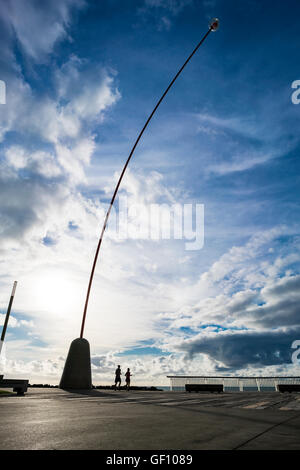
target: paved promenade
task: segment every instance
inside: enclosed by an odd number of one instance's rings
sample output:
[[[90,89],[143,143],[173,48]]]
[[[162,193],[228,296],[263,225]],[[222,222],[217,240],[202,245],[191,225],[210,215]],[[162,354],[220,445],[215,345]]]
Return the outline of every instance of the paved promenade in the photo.
[[[231,449],[300,449],[300,393],[282,394],[274,392],[254,392],[211,394],[190,394],[183,392],[170,392],[93,390],[86,392],[69,392],[56,389],[41,389],[29,388],[25,397],[9,396],[0,396],[0,449],[59,449],[158,450]]]

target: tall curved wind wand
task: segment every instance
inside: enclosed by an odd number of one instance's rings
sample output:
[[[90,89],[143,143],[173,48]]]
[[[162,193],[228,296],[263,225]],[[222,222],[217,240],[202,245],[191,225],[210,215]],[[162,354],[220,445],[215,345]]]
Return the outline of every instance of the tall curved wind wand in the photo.
[[[117,193],[125,172],[138,143],[142,136],[149,123],[156,111],[159,106],[174,83],[192,57],[196,52],[205,40],[211,31],[216,31],[219,26],[219,21],[216,17],[209,23],[209,29],[184,63],[172,80],[155,106],[138,136],[134,144],[125,164],[120,176],[114,192],[106,215],[101,233],[97,247],[91,272],[88,286],[84,309],[80,334],[80,338],[83,338],[84,329],[88,305],[90,293],[91,288],[96,265],[100,249],[110,213],[116,197]]]

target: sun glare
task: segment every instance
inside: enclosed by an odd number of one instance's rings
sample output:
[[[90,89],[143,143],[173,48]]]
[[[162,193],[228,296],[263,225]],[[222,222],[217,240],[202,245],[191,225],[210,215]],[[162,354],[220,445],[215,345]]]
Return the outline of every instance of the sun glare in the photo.
[[[60,314],[65,313],[74,312],[74,309],[78,308],[80,288],[78,290],[78,284],[65,273],[55,270],[50,270],[41,274],[40,278],[36,283],[35,300],[38,308],[44,311],[46,310],[52,313]]]

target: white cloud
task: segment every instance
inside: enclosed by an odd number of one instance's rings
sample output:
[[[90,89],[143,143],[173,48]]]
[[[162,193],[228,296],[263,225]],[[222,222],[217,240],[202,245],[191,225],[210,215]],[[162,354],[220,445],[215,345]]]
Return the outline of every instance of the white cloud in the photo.
[[[3,142],[7,133],[11,130],[41,141],[39,150],[33,152],[19,145],[8,147],[5,152],[7,163],[15,169],[19,169],[32,166],[34,161],[41,163],[34,169],[44,176],[58,176],[61,170],[64,170],[64,176],[76,183],[84,180],[85,167],[89,164],[93,152],[95,148],[94,140],[96,135],[96,127],[104,118],[104,113],[120,99],[120,94],[114,85],[114,77],[105,68],[93,67],[88,63],[72,56],[69,61],[56,71],[56,83],[58,91],[58,100],[44,96],[35,96],[29,85],[25,83],[21,77],[15,79],[10,85],[11,94],[7,104],[7,113],[1,114],[0,121],[2,130],[1,137]],[[52,144],[52,151],[45,152],[41,147]],[[72,69],[70,76],[65,73]],[[95,126],[95,133],[90,132]]]
[[[197,122],[200,122],[197,128],[197,133],[204,133],[213,139],[219,137],[226,142],[226,151],[221,151],[219,155],[214,155],[213,162],[207,165],[205,171],[208,175],[213,174],[222,175],[249,170],[259,165],[263,165],[274,159],[278,158],[285,154],[290,150],[295,148],[296,140],[290,140],[278,141],[278,134],[276,135],[273,128],[268,125],[263,117],[263,110],[260,124],[255,117],[235,116],[226,118],[205,113],[199,113],[194,116]],[[236,145],[237,138],[242,140],[246,137],[249,141],[247,151],[244,150],[244,146],[240,147]],[[251,145],[251,141],[260,144],[258,149],[255,145]],[[274,141],[274,145],[270,148],[269,140]]]
[[[179,15],[182,10],[187,7],[193,5],[193,0],[145,0],[143,6],[138,9],[138,12],[141,18],[147,19],[149,15],[154,17],[155,21],[156,21],[158,30],[169,30],[172,25],[172,19]]]
[[[145,0],[145,6],[151,8],[160,8],[164,9],[168,11],[173,15],[176,15],[185,7],[192,4],[193,0]]]
[[[85,0],[61,0],[57,3],[50,0],[43,0],[43,8],[37,0],[28,0],[25,2],[22,0],[7,0],[1,7],[0,15],[5,23],[9,25],[11,34],[15,34],[24,52],[37,61],[43,60],[52,50],[57,41],[69,37],[67,32],[71,22],[72,13],[74,10],[83,8],[85,4]]]
[[[27,163],[26,158],[25,152],[23,148],[19,146],[12,146],[6,150],[5,154],[8,165],[12,166],[15,169],[21,169],[25,167]]]
[[[99,67],[91,68],[86,60],[81,59],[73,54],[69,59],[56,73],[56,79],[59,99],[63,100],[67,103],[64,110],[66,116],[79,116],[84,120],[89,120],[103,117],[102,113],[107,108],[113,105],[120,98],[120,94],[118,90],[114,88],[114,76],[116,72],[112,70],[109,71]]]
[[[53,154],[46,152],[42,151],[38,151],[31,153],[27,151],[22,147],[18,145],[14,145],[7,148],[5,152],[6,161],[9,166],[16,170],[24,169],[25,167],[29,168],[33,171],[47,178],[51,178],[59,176],[61,173],[61,169],[58,163]]]
[[[13,328],[20,326],[20,322],[12,315],[10,315],[9,322],[9,326]],[[0,325],[4,325],[4,321],[5,321],[6,314],[0,314]]]
[[[173,311],[163,313],[157,317],[166,333],[164,339],[158,339],[156,345],[164,350],[173,352],[186,351],[189,357],[207,356],[214,362],[211,371],[234,370],[240,369],[246,375],[257,368],[261,371],[265,369],[276,371],[276,367],[291,368],[291,344],[299,335],[300,328],[299,319],[299,299],[300,276],[296,274],[300,259],[300,247],[295,236],[283,246],[279,240],[285,229],[278,227],[254,236],[243,246],[234,247],[210,267],[188,291],[190,302]],[[266,253],[269,253],[269,261],[266,260]],[[181,298],[185,297],[183,289]],[[294,269],[286,269],[292,265]]]

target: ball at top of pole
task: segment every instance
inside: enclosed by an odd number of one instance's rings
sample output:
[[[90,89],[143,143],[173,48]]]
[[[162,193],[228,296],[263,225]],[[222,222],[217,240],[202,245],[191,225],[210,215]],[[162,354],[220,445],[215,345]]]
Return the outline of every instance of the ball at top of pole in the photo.
[[[214,18],[210,21],[209,25],[210,29],[214,32],[219,28],[219,20],[218,18]]]

